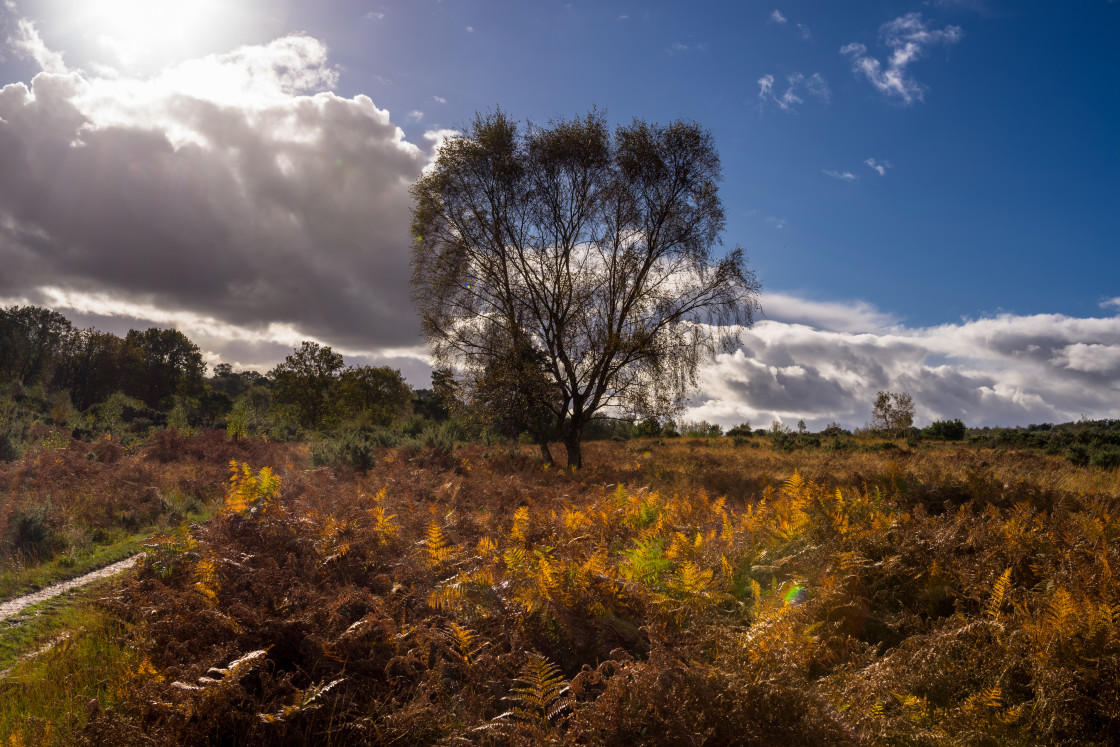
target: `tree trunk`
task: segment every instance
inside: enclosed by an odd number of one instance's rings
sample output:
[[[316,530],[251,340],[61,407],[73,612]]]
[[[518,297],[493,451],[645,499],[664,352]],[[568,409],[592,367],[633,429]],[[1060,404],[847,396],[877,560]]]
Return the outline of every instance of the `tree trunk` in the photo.
[[[542,459],[545,465],[550,466],[554,466],[554,461],[550,451],[549,446],[546,440],[541,440],[539,444]]]
[[[582,425],[578,426],[573,423],[565,440],[565,444],[567,452],[568,469],[582,469],[581,439],[582,435]]]

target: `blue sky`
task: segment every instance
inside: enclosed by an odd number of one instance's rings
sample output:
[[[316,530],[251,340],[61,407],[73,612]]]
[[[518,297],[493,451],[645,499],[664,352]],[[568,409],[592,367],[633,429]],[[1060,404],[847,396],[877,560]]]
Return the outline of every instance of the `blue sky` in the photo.
[[[999,0],[739,3],[487,2],[205,2],[96,0],[24,2],[0,7],[0,120],[0,156],[22,165],[0,174],[0,258],[9,269],[0,300],[52,305],[81,323],[116,329],[143,323],[174,324],[200,342],[210,360],[267,368],[299,339],[318,339],[358,361],[390,363],[422,385],[428,372],[407,298],[407,184],[433,155],[439,135],[498,105],[515,117],[540,122],[600,107],[612,121],[692,119],[711,129],[723,159],[727,246],[743,245],[764,287],[764,319],[745,336],[743,351],[708,365],[691,416],[723,422],[865,423],[877,388],[911,390],[921,421],[954,416],[978,426],[1120,416],[1120,92],[1120,3],[1105,0],[1064,3]]]

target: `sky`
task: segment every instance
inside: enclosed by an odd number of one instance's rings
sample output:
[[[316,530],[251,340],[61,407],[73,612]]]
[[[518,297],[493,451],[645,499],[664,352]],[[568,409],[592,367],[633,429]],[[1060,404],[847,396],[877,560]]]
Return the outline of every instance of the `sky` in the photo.
[[[916,404],[917,424],[958,417],[971,427],[1120,418],[1120,2],[1023,0],[676,2],[437,0],[364,1],[226,0],[0,0],[0,305],[33,304],[55,308],[79,326],[123,333],[129,328],[176,327],[199,345],[207,361],[267,371],[304,339],[331,346],[353,364],[391,365],[418,387],[429,385],[430,367],[409,296],[409,186],[449,135],[498,107],[519,120],[543,124],[599,107],[611,122],[693,120],[711,130],[722,159],[727,223],[718,252],[742,245],[763,287],[763,314],[742,336],[742,348],[706,363],[686,417],[723,424],[865,425],[877,390],[908,391]]]

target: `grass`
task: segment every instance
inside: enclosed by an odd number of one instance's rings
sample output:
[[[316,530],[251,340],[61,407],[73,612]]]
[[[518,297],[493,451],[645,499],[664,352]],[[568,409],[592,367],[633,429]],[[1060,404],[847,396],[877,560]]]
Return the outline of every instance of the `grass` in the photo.
[[[87,543],[84,548],[72,548],[65,553],[45,562],[6,568],[0,572],[0,601],[38,590],[55,583],[72,579],[129,557],[142,551],[144,542],[154,536],[168,531],[175,526],[166,525],[147,527],[143,531],[131,533],[121,530],[114,532],[117,536],[107,535],[105,543]],[[216,503],[186,515],[185,520],[189,522],[205,522],[212,517],[217,508]]]
[[[128,683],[143,666],[142,654],[127,644],[127,625],[94,602],[95,596],[105,591],[107,581],[68,596],[60,597],[24,611],[14,625],[4,631],[0,653],[0,666],[11,668],[0,681],[0,745],[70,744],[85,725],[89,716],[117,703],[125,696]],[[16,657],[39,649],[49,642],[54,642],[49,649],[20,661]]]

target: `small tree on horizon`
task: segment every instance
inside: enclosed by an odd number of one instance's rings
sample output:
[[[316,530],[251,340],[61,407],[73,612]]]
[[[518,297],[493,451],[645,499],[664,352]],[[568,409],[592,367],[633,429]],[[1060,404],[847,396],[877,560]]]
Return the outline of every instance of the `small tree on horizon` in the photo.
[[[915,406],[909,393],[895,393],[880,390],[877,394],[872,410],[872,426],[878,429],[891,432],[897,435],[910,428],[913,423]]]

